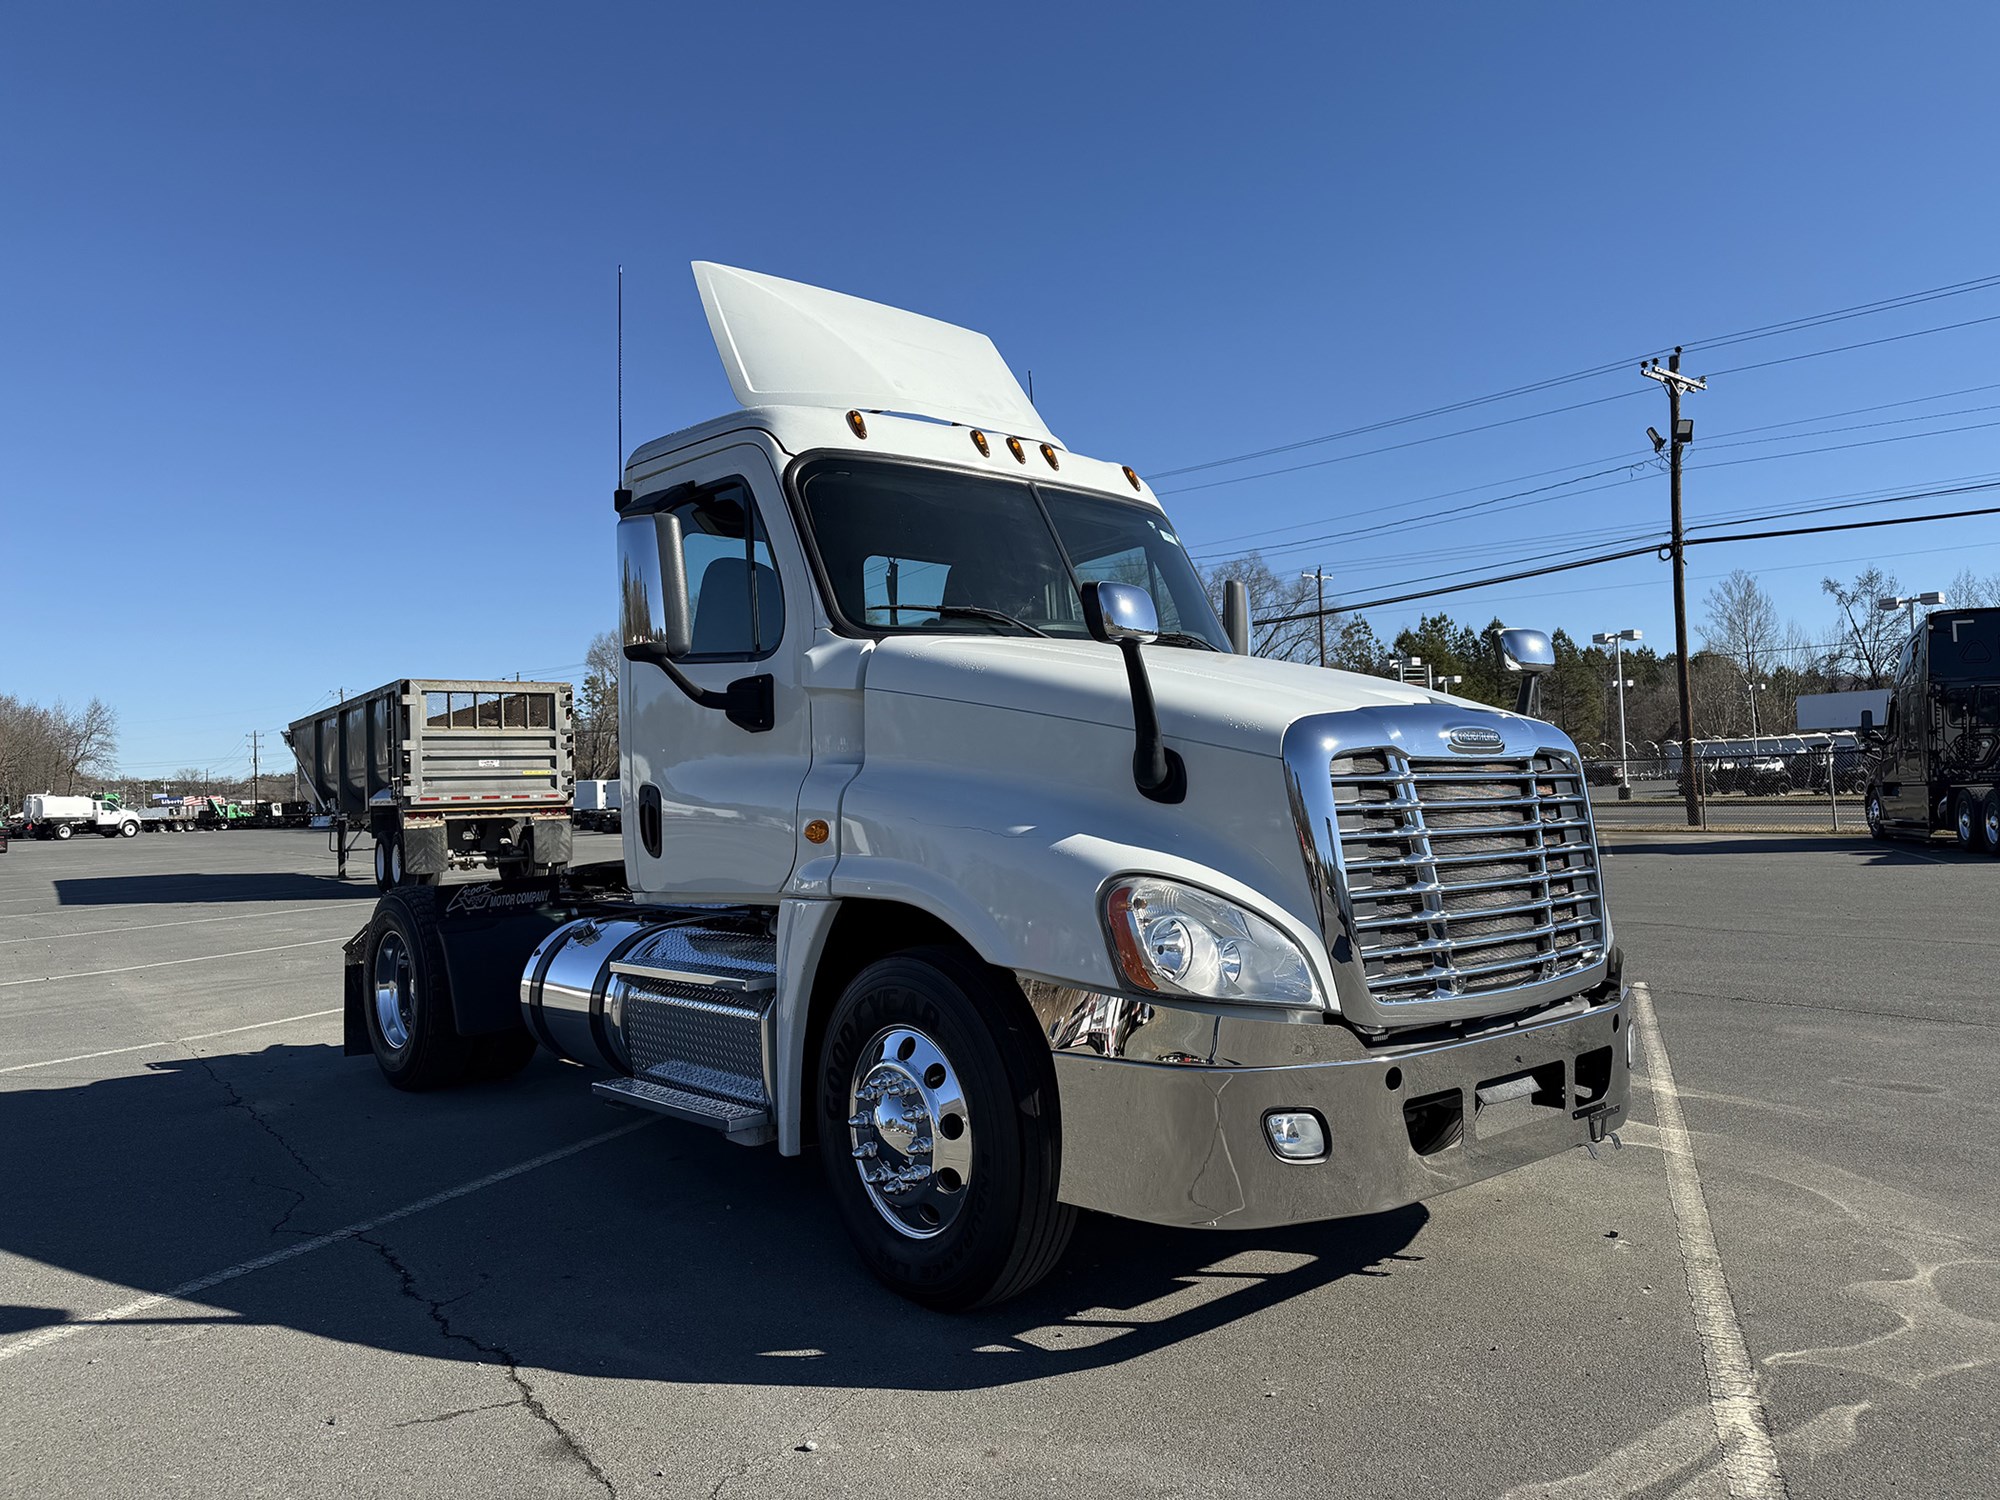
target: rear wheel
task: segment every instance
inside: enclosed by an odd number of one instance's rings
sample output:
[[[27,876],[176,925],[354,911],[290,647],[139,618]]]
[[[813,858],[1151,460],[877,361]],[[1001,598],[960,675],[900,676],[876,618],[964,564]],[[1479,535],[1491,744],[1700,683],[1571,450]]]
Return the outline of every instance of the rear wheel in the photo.
[[[2000,856],[2000,789],[1987,791],[1981,805],[1981,816],[1984,830],[1986,851],[1990,854]]]
[[[882,960],[864,969],[849,985],[829,1021],[818,1072],[819,1136],[823,1163],[838,1212],[864,1263],[889,1287],[915,1301],[947,1311],[1004,1301],[1040,1280],[1058,1261],[1074,1226],[1075,1211],[1055,1199],[1061,1150],[1051,1059],[1010,982],[957,949],[927,948]]]
[[[385,840],[378,838],[374,846],[374,865],[375,881],[379,892],[387,893],[394,885],[390,872],[389,843]]]
[[[1968,852],[1983,852],[1988,846],[1984,814],[1980,800],[1970,791],[1960,791],[1955,796],[1953,806],[1953,829],[1959,847]]]
[[[389,1082],[401,1090],[420,1091],[443,1087],[463,1080],[478,1050],[456,1032],[442,944],[437,931],[435,899],[427,892],[393,891],[378,903],[366,948],[364,1006],[367,1033],[379,1067]]]
[[[73,837],[73,827],[66,823],[61,823],[54,826],[53,835],[58,841],[67,841]]]

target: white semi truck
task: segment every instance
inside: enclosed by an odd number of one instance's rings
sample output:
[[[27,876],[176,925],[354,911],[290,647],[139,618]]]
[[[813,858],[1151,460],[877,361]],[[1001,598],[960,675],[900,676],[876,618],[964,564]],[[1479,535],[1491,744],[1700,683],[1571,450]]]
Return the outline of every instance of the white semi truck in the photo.
[[[73,795],[35,794],[23,798],[23,818],[35,837],[42,839],[69,840],[78,831],[92,831],[109,838],[137,836],[142,826],[138,811],[123,807],[117,796],[107,794]]]
[[[695,278],[741,410],[639,447],[614,498],[624,663],[619,687],[624,860],[523,880],[390,890],[346,950],[346,1046],[407,1090],[517,1070],[538,1047],[596,1070],[603,1098],[823,1161],[836,1207],[864,1262],[892,1288],[935,1308],[988,1304],[1029,1286],[1058,1260],[1079,1208],[1168,1225],[1254,1228],[1385,1211],[1606,1136],[1627,1109],[1629,1015],[1578,752],[1552,725],[1414,686],[1235,654],[1165,513],[1137,472],[1073,452],[1050,431],[986,337],[945,323],[776,278],[700,263]],[[1524,633],[1515,665],[1543,668],[1547,640]]]

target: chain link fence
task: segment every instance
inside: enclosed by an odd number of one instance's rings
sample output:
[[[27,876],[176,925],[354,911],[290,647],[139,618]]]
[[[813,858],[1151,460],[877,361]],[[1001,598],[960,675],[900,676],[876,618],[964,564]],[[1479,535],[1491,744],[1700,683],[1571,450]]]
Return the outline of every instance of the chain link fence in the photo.
[[[1687,799],[1690,780],[1695,794],[1696,826],[1709,830],[1853,833],[1865,832],[1863,805],[1868,775],[1868,758],[1851,734],[1797,734],[1756,738],[1696,740],[1693,777],[1686,775],[1679,744],[1629,746],[1621,757],[1614,746],[1581,745],[1596,826],[1611,830],[1670,830],[1690,827]]]

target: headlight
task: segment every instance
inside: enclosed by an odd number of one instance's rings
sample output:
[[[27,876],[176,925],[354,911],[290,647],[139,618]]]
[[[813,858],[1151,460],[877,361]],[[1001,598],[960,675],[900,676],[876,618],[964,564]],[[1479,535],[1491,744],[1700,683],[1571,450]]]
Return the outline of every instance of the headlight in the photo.
[[[1324,1008],[1324,1002],[1304,953],[1273,924],[1228,900],[1196,888],[1152,878],[1129,878],[1115,883],[1106,894],[1104,917],[1113,950],[1126,981],[1145,991],[1213,1000]]]

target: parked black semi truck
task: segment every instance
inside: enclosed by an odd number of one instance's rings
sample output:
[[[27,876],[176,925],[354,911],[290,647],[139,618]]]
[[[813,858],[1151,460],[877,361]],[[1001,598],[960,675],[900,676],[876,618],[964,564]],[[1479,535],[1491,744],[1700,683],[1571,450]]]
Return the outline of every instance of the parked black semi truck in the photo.
[[[1883,725],[1864,724],[1864,735],[1875,749],[1865,808],[1870,831],[1877,839],[1950,832],[1962,848],[2000,855],[2000,609],[1941,609],[1928,614],[1902,650]]]

